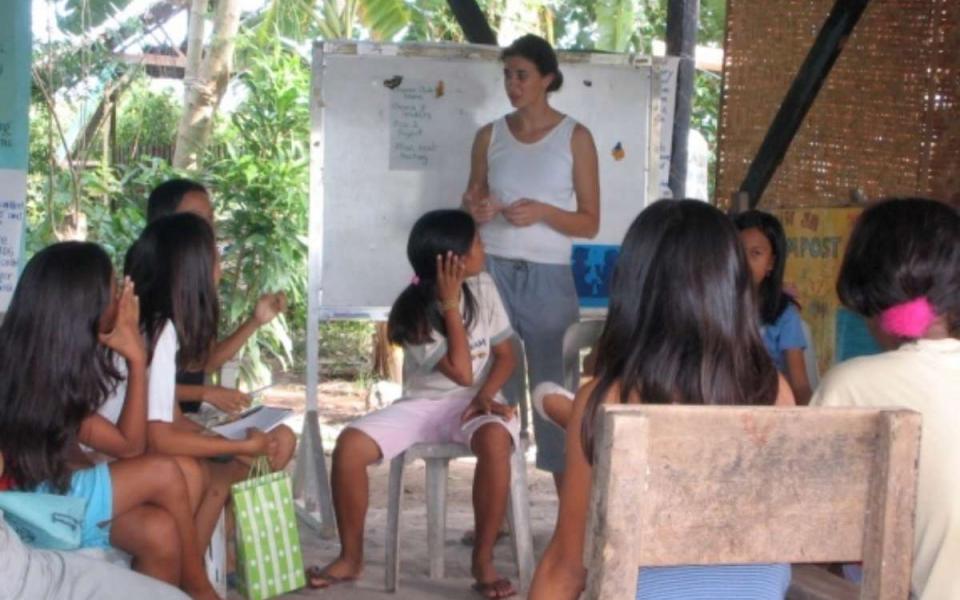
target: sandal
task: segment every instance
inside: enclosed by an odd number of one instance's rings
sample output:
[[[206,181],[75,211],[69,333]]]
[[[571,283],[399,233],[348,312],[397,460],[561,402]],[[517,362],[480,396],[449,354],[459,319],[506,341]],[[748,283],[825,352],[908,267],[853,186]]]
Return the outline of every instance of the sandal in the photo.
[[[483,598],[493,600],[507,598],[517,595],[517,591],[512,585],[509,579],[501,578],[492,582],[482,583],[478,581],[471,586],[471,589]]]
[[[311,589],[326,589],[341,584],[353,582],[357,580],[357,576],[339,577],[327,573],[325,568],[315,565],[306,569],[307,587]]]

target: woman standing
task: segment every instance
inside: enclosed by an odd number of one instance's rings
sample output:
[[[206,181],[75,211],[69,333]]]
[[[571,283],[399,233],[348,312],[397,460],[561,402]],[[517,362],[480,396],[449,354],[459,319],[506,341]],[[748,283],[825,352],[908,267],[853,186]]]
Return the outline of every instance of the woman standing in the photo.
[[[478,223],[487,252],[486,268],[496,283],[515,331],[523,339],[531,389],[543,381],[562,381],[562,339],[567,328],[579,318],[578,302],[571,269],[572,238],[595,237],[599,226],[599,193],[597,153],[590,130],[550,106],[547,95],[560,89],[563,79],[553,47],[536,35],[524,35],[502,51],[505,91],[515,111],[479,129],[472,148],[470,180],[462,204]],[[558,484],[564,467],[564,432],[534,415],[538,468],[552,472]]]

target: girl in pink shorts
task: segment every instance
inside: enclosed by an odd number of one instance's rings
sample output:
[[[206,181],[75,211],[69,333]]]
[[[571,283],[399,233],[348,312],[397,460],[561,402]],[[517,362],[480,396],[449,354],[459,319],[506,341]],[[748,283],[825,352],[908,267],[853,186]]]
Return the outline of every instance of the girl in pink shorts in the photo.
[[[391,342],[403,345],[405,396],[392,405],[359,419],[340,435],[333,455],[332,486],[341,546],[340,557],[323,569],[311,569],[310,586],[321,588],[358,578],[363,568],[363,534],[369,487],[367,467],[382,460],[390,460],[416,443],[460,442],[469,445],[477,458],[473,493],[476,533],[472,562],[474,589],[486,598],[505,598],[516,594],[509,580],[499,576],[493,566],[493,547],[506,510],[510,473],[510,454],[518,441],[518,422],[512,407],[506,404],[499,391],[513,370],[515,362],[509,339],[513,332],[493,280],[484,271],[484,250],[471,215],[458,210],[439,210],[426,213],[413,226],[406,251],[416,276],[395,302],[387,325]]]

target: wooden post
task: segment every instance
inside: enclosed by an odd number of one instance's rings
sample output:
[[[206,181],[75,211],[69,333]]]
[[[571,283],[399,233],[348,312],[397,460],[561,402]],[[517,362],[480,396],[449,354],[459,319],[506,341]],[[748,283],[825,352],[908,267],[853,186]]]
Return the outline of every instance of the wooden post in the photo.
[[[887,411],[880,414],[879,441],[867,504],[867,521],[864,527],[863,558],[864,571],[861,598],[888,600],[908,598],[910,592],[910,579],[914,538],[915,502],[917,488],[917,467],[921,426],[921,414],[907,411]]]
[[[647,438],[649,422],[642,414],[618,414],[601,410],[597,416],[595,464],[584,550],[584,562],[588,575],[587,585],[582,597],[586,600],[598,600],[635,597],[636,592],[641,533],[636,518],[640,511],[637,506],[643,502],[646,474],[647,444],[634,441]],[[615,440],[630,440],[621,447],[614,446]],[[618,468],[618,464],[629,464],[632,469]],[[615,470],[619,477],[612,477]]]
[[[836,0],[834,5],[780,107],[739,189],[749,195],[751,208],[755,208],[786,153],[794,137],[844,46],[846,41],[868,4],[870,0]]]
[[[673,128],[669,183],[674,198],[684,198],[686,194],[685,186],[687,173],[688,149],[688,141],[694,93],[695,65],[695,49],[697,40],[699,13],[699,0],[668,0],[666,32],[667,55],[679,57]]]
[[[498,45],[497,37],[489,25],[483,12],[475,0],[447,0],[450,7],[465,36],[470,43],[493,45]]]

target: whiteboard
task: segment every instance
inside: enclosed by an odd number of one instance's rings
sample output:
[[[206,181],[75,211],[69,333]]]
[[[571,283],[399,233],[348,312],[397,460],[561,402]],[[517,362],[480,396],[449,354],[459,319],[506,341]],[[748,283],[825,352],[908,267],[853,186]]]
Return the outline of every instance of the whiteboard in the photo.
[[[319,318],[382,317],[412,275],[404,250],[412,223],[428,209],[458,207],[468,179],[471,143],[479,127],[512,111],[504,92],[498,47],[452,44],[384,44],[349,42],[319,42],[314,46],[311,97],[310,296],[311,330]],[[559,53],[565,85],[551,96],[551,105],[590,128],[598,149],[601,197],[600,234],[589,244],[618,246],[635,215],[660,194],[666,177],[659,167],[670,147],[661,145],[661,109],[672,109],[675,72],[669,59],[621,55]]]

